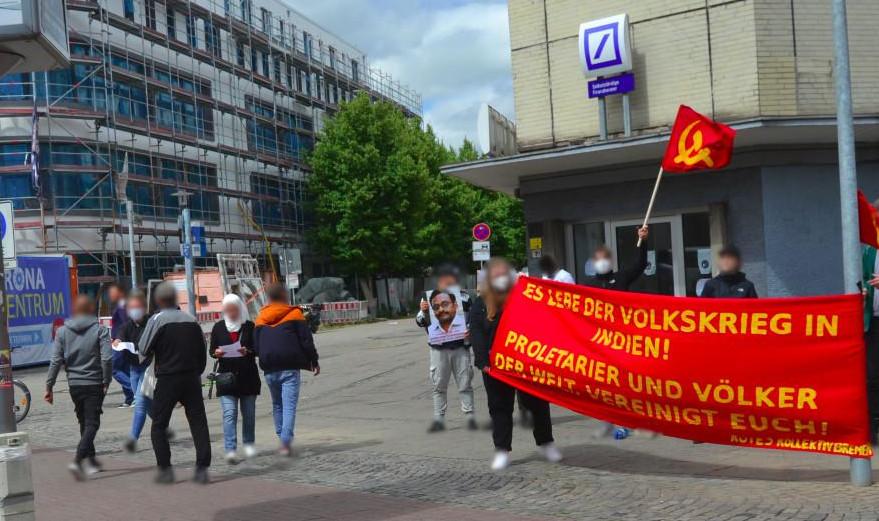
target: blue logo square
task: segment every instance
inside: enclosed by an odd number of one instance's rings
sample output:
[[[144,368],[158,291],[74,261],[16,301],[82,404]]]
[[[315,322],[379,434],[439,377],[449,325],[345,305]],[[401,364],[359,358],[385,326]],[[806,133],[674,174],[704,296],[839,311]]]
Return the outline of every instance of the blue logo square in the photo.
[[[584,53],[587,69],[591,71],[621,65],[623,62],[620,50],[619,41],[619,25],[615,23],[611,23],[606,25],[590,28],[584,32]]]

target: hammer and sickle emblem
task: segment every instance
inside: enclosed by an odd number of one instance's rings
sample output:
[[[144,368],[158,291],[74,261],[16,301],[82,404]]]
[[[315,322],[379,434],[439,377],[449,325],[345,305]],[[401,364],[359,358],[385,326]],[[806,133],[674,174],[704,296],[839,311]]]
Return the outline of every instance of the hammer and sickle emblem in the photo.
[[[683,163],[688,166],[693,166],[703,161],[708,167],[713,167],[714,163],[711,157],[711,150],[708,148],[703,148],[703,136],[701,131],[697,130],[692,133],[692,143],[688,148],[687,141],[690,134],[693,130],[700,122],[698,120],[693,122],[684,129],[679,139],[678,146],[678,154],[674,159],[674,163]]]

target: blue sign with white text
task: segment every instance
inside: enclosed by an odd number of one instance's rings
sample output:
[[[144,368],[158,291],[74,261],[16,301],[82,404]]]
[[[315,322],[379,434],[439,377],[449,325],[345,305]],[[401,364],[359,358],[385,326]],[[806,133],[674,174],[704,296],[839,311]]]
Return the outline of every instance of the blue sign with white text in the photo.
[[[635,79],[633,73],[626,73],[621,75],[608,78],[602,78],[594,80],[588,82],[588,98],[599,98],[613,95],[624,94],[632,91],[635,87]]]

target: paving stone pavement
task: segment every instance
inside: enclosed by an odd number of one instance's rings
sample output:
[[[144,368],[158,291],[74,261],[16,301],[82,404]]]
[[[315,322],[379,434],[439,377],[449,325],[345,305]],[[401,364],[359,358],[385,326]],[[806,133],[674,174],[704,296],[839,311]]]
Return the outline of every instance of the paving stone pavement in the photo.
[[[492,450],[488,431],[468,432],[457,409],[454,385],[450,385],[449,431],[428,435],[425,431],[431,416],[431,395],[427,380],[427,353],[423,335],[410,321],[380,323],[326,331],[317,336],[323,374],[304,378],[296,430],[295,457],[285,461],[272,456],[275,442],[267,395],[258,399],[257,442],[262,455],[234,467],[222,461],[222,433],[218,401],[208,401],[217,480],[254,479],[268,482],[327,487],[335,491],[394,498],[470,509],[462,518],[474,519],[478,511],[564,519],[663,520],[879,520],[879,486],[863,489],[848,485],[848,459],[837,457],[703,445],[667,438],[636,437],[620,442],[592,439],[598,423],[554,407],[555,438],[567,457],[561,465],[550,465],[538,459],[528,432],[518,428],[514,437],[514,465],[504,473],[492,473],[488,468]],[[24,424],[35,446],[68,450],[75,446],[77,431],[67,397],[59,394],[54,408],[38,402]],[[147,438],[134,456],[121,453],[132,411],[112,408],[119,399],[118,392],[109,395],[97,448],[103,456],[142,465],[154,463]],[[192,446],[181,410],[172,423],[179,435],[173,446],[175,463],[182,468],[193,464]],[[42,388],[43,369],[19,372],[37,396]],[[486,421],[484,390],[478,377],[474,380],[478,415]],[[386,517],[366,516],[362,519],[385,519],[402,515],[388,510]],[[168,494],[189,493],[175,488]],[[240,519],[248,518],[242,505]]]

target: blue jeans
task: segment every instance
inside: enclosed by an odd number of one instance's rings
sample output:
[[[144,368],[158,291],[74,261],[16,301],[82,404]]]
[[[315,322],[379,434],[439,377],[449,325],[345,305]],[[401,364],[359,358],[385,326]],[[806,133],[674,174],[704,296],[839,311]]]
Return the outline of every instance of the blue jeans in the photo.
[[[265,372],[265,379],[271,394],[273,416],[276,432],[283,446],[288,447],[292,444],[300,385],[300,370],[284,370],[273,372]]]
[[[237,422],[239,405],[242,417],[242,429],[243,441],[245,445],[253,444],[255,440],[255,435],[256,395],[240,396],[220,396],[219,399],[222,407],[223,421],[224,443],[226,452],[231,452],[237,450]]]
[[[138,440],[144,427],[145,422],[150,410],[152,400],[142,394],[140,389],[147,367],[146,365],[142,366],[135,364],[131,364],[129,373],[130,377],[130,382],[132,389],[135,394],[134,399],[134,412],[130,434],[131,439]]]
[[[123,391],[125,403],[130,404],[134,399],[134,392],[130,380],[130,363],[124,352],[118,351],[114,351],[112,355],[112,373],[114,378],[120,385]]]

